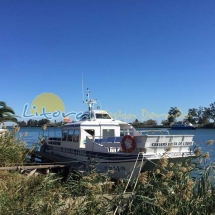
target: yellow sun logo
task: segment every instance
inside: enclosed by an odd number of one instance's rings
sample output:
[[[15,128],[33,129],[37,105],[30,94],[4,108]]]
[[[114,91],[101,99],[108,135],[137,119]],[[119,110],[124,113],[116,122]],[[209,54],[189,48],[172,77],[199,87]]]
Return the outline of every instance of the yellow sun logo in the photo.
[[[37,116],[38,115],[45,113],[54,113],[60,111],[58,112],[64,113],[65,111],[64,104],[62,100],[56,95],[52,93],[43,93],[39,95],[32,101],[30,112],[30,113]]]
[[[75,118],[75,120],[80,120],[82,116],[83,118],[83,113],[82,111],[78,112],[72,111],[66,113],[65,110],[64,104],[60,97],[52,93],[43,93],[34,98],[30,106],[29,103],[24,104],[22,116],[24,118],[38,117],[42,117],[51,120],[60,117],[64,119],[64,122],[70,122],[70,118],[68,118],[69,116]]]

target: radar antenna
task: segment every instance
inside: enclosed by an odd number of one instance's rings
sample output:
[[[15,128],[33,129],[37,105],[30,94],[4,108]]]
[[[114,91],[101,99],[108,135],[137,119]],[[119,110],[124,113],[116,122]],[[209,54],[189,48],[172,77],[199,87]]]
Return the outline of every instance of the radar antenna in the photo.
[[[93,105],[99,101],[98,99],[90,99],[90,91],[87,87],[87,95],[86,93],[87,99],[83,102],[88,104],[88,109],[90,113],[90,120],[91,118],[91,112],[93,109]]]

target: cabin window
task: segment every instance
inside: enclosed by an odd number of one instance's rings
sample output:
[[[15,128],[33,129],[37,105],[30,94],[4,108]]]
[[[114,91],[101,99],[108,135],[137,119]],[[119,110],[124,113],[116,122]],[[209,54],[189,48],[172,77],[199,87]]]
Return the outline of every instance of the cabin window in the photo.
[[[62,141],[66,141],[67,140],[67,136],[68,130],[63,130],[62,135]]]
[[[103,137],[111,137],[115,136],[114,133],[114,129],[103,129]]]
[[[99,119],[111,119],[111,118],[108,114],[104,113],[96,113],[96,118]]]
[[[80,130],[79,129],[75,129],[73,135],[73,142],[79,142],[79,138]]]
[[[92,136],[96,135],[95,134],[95,130],[90,129],[86,129],[85,131]]]
[[[73,137],[73,128],[72,130],[68,130],[68,134],[67,141],[72,141]]]

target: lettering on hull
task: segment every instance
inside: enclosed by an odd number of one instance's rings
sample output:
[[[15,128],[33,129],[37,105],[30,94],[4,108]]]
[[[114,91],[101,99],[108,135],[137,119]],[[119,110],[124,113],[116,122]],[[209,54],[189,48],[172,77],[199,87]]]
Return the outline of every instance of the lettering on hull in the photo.
[[[86,152],[85,150],[71,149],[72,148],[58,147],[48,146],[47,149],[50,150],[61,152],[67,153],[70,154],[82,156],[86,156]]]
[[[183,146],[181,145],[185,146],[189,146],[194,144],[193,143],[192,141],[190,142],[173,142],[165,143],[167,142],[163,143],[162,142],[160,143],[152,143],[151,145],[152,147],[165,146],[171,146],[169,145],[178,146]]]
[[[105,171],[111,170],[118,171],[126,171],[126,170],[125,166],[104,166]]]

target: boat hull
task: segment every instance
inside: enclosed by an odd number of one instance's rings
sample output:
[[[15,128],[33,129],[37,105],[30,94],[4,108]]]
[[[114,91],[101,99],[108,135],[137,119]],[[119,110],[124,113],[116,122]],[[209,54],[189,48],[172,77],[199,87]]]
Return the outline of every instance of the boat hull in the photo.
[[[85,151],[85,156],[79,155],[78,154],[62,153],[55,151],[51,150],[47,150],[43,148],[43,152],[48,156],[49,154],[56,157],[56,160],[64,162],[73,161],[77,161],[85,167],[86,171],[90,171],[94,169],[98,172],[108,174],[112,178],[117,179],[128,179],[132,175],[131,180],[137,178],[139,172],[152,171],[156,167],[158,162],[159,162],[160,158],[156,158],[155,156],[150,158],[145,156],[147,155],[141,153],[138,158],[138,154],[111,153],[107,153],[89,152]],[[191,157],[182,157],[178,156],[169,159],[169,162],[175,163],[180,162],[185,159]],[[80,165],[70,166],[75,169],[80,167]]]
[[[131,158],[129,154],[124,156],[122,154],[118,156],[112,156],[117,154],[113,153],[114,154],[106,153],[86,152],[86,156],[76,155],[68,153],[62,153],[51,150],[47,150],[43,147],[41,151],[42,153],[46,154],[46,158],[50,157],[49,156],[53,159],[54,156],[55,160],[61,162],[78,161],[85,166],[86,170],[90,171],[94,169],[98,172],[101,173],[106,173],[111,177],[116,179],[127,178],[130,176],[132,171],[133,171],[132,179],[138,176],[139,171],[142,171],[145,163],[146,161],[143,157],[142,153],[137,160],[137,156],[135,153]],[[76,165],[75,164],[74,169],[78,168],[81,165]]]
[[[172,130],[196,130],[196,127],[172,127]]]

